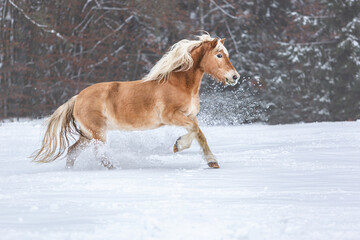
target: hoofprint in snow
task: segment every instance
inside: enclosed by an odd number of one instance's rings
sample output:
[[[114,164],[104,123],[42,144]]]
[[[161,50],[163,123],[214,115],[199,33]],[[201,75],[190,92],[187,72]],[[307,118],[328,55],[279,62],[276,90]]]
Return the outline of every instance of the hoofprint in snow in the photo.
[[[354,122],[320,123],[270,126],[264,125],[247,125],[232,127],[202,127],[210,146],[220,162],[220,169],[209,169],[203,160],[198,145],[194,144],[189,150],[176,154],[172,154],[172,146],[176,139],[184,133],[182,129],[169,127],[143,132],[110,132],[108,144],[104,148],[118,168],[112,171],[106,170],[98,164],[91,150],[83,152],[72,171],[65,171],[65,160],[42,165],[34,164],[27,158],[39,145],[43,128],[41,121],[3,123],[0,127],[0,235],[2,240],[49,239],[260,239],[359,239],[360,233],[360,121]]]

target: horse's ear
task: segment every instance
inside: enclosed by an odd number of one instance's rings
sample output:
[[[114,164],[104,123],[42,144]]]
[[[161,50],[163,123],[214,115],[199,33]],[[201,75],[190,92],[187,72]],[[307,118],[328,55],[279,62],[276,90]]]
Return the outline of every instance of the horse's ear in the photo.
[[[217,46],[218,42],[218,40],[220,39],[216,38],[215,39],[211,41],[210,45],[213,49],[214,48]]]
[[[219,41],[223,44],[224,44],[225,40],[225,38],[224,38]]]

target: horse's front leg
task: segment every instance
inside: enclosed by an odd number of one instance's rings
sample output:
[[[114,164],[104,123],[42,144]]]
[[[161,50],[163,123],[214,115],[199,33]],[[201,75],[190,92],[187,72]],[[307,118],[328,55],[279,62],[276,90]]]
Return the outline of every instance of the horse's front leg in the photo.
[[[173,152],[174,150],[174,153],[182,151],[191,147],[192,142],[196,136],[196,133],[191,131],[189,131],[188,134],[182,136],[177,139],[174,145]]]
[[[174,148],[174,152],[176,152],[175,149],[181,146],[181,150],[180,151],[189,147],[190,147],[192,140],[196,138],[203,151],[205,159],[207,162],[209,167],[215,168],[219,168],[218,162],[215,157],[212,153],[207,143],[206,139],[204,135],[198,126],[197,119],[189,117],[178,111],[172,114],[164,114],[163,119],[165,124],[185,127],[189,133],[179,138],[175,144]]]
[[[196,138],[202,149],[209,167],[215,168],[219,168],[218,162],[217,161],[215,157],[212,153],[207,143],[207,141],[204,135],[200,129],[199,127],[199,131],[197,133]]]

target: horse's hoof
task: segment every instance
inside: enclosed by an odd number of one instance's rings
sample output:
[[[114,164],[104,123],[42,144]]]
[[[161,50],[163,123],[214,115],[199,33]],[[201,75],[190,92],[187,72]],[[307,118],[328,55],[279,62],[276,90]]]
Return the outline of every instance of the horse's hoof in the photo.
[[[177,143],[176,145],[175,143],[173,149],[174,153],[177,153],[178,151]]]
[[[181,138],[180,136],[176,141],[173,148],[174,153],[175,153],[179,152],[178,143],[178,142]]]
[[[109,170],[115,170],[117,168],[112,165],[109,166],[107,166],[105,167]]]
[[[209,162],[208,165],[209,167],[214,168],[220,168],[217,162]]]
[[[73,169],[73,166],[70,166],[66,165],[65,168],[65,170],[69,171]]]
[[[117,168],[111,163],[112,162],[105,160],[107,161],[103,161],[102,160],[101,165],[109,170],[113,170]]]

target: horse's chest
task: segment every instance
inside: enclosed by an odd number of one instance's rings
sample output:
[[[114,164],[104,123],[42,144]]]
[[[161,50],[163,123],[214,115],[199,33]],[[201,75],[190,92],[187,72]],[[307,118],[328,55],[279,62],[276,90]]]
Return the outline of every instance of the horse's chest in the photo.
[[[199,98],[197,97],[192,97],[187,107],[187,115],[196,115],[199,111]]]

